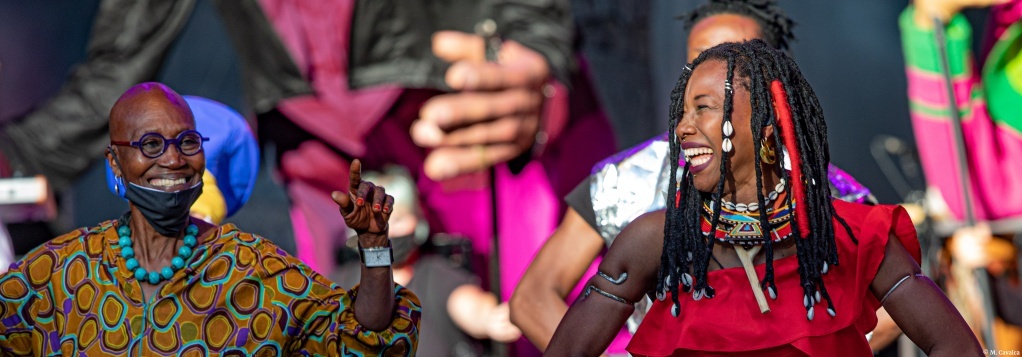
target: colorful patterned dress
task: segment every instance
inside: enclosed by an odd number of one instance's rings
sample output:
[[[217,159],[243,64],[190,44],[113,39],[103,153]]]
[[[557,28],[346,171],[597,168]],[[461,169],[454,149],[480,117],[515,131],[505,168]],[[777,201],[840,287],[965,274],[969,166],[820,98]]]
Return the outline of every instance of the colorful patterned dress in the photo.
[[[199,356],[212,355],[411,356],[416,349],[421,308],[417,297],[405,288],[396,285],[396,312],[388,329],[378,332],[365,329],[356,321],[353,310],[357,289],[346,290],[330,282],[262,237],[242,232],[231,224],[224,225],[202,238],[193,255],[156,294],[145,299],[140,285],[126,267],[118,246],[115,221],[107,221],[96,227],[78,230],[49,241],[29,254],[0,277],[0,355],[166,355]]]

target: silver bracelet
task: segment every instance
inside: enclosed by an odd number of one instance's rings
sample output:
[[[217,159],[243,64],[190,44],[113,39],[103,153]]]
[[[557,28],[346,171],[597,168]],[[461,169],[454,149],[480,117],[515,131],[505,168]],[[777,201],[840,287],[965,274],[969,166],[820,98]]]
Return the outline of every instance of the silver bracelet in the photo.
[[[927,277],[922,274],[913,274],[915,275],[910,274],[902,278],[895,284],[891,287],[881,300],[881,306],[888,299],[895,289],[896,289],[903,283],[910,278],[915,277]]]
[[[590,284],[585,290],[583,298],[587,298],[594,290],[599,294],[619,302],[630,305],[634,305],[622,298],[598,288],[594,285]],[[601,271],[597,271],[597,275],[615,285],[621,285],[628,277],[627,272],[622,272],[618,278],[613,278],[607,274]]]
[[[589,285],[585,290],[583,298],[588,298],[592,291],[596,290],[595,291],[601,295],[614,300],[621,303],[625,304],[630,305],[634,305],[624,299],[613,294],[605,291],[598,288],[593,285]]]

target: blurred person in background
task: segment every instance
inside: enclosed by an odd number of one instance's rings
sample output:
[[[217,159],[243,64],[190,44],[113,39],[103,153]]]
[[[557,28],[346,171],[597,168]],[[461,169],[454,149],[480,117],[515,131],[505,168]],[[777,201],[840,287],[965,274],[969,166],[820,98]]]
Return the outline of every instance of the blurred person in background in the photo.
[[[951,262],[945,261],[948,293],[978,335],[989,317],[984,315],[980,294],[990,294],[994,303],[993,332],[998,349],[1022,349],[1022,322],[1016,307],[1022,305],[1022,290],[1018,281],[1017,250],[1010,242],[1017,233],[993,235],[989,225],[981,222],[1022,218],[1022,181],[1016,173],[1022,171],[1022,77],[1022,0],[915,0],[902,14],[899,21],[907,75],[911,118],[924,171],[935,201],[931,205],[948,208],[936,220],[961,220],[966,215],[964,199],[970,199],[978,226],[959,229],[946,244]],[[945,76],[950,76],[954,93],[954,104],[961,114],[961,130],[965,139],[970,191],[962,193],[950,109],[952,105],[946,89]],[[961,12],[968,7],[988,7],[990,14],[979,53],[972,53],[973,30]],[[991,275],[993,291],[979,292],[972,271],[982,267]],[[940,47],[945,47],[951,73],[945,73],[941,66]],[[944,43],[937,43],[935,18],[944,26]]]
[[[0,220],[0,273],[6,272],[10,264],[14,262],[14,251],[11,243],[10,236],[2,220]]]

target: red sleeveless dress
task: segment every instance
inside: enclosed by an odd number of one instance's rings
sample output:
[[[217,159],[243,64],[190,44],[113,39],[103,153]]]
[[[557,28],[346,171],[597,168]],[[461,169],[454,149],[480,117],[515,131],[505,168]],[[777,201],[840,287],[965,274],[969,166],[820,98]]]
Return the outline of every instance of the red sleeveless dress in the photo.
[[[680,315],[676,318],[671,315],[671,298],[655,302],[626,349],[635,356],[873,356],[865,337],[877,324],[876,312],[881,306],[879,301],[870,291],[870,285],[877,273],[890,235],[896,235],[918,264],[920,260],[920,248],[913,225],[906,211],[899,206],[882,205],[870,206],[834,200],[835,210],[850,226],[858,244],[854,243],[843,227],[834,220],[839,264],[830,268],[823,280],[837,312],[836,317],[828,315],[826,300],[816,303],[814,321],[807,320],[799,280],[797,257],[793,255],[774,261],[775,281],[778,287],[778,299],[767,298],[771,311],[765,314],[760,313],[743,268],[737,267],[709,272],[708,280],[717,293],[714,298],[694,301],[691,293],[680,296]],[[765,266],[761,264],[754,267],[761,278],[765,273]]]

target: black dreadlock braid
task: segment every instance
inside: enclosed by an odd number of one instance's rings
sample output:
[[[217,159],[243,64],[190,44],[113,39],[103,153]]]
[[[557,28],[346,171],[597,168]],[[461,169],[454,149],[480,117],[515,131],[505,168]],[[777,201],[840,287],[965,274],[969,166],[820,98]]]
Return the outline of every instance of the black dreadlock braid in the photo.
[[[698,22],[713,15],[724,14],[732,14],[746,16],[756,21],[760,28],[762,39],[775,48],[787,51],[790,47],[790,43],[796,41],[791,29],[795,26],[795,22],[784,13],[774,0],[711,0],[682,17],[686,31],[690,31]]]
[[[684,93],[694,68],[708,60],[727,61],[727,81],[735,89],[739,84],[750,93],[751,118],[750,125],[754,148],[733,148],[732,150],[753,150],[758,153],[764,140],[763,127],[774,126],[772,141],[777,142],[779,154],[793,149],[800,154],[805,198],[796,204],[806,204],[807,218],[795,217],[791,224],[799,266],[800,281],[808,316],[812,320],[814,304],[823,300],[828,302],[828,314],[836,314],[822,278],[828,267],[838,265],[833,222],[838,221],[852,237],[851,229],[834,211],[830,194],[827,175],[829,152],[823,111],[812,89],[791,57],[758,39],[743,43],[725,43],[703,52],[682,74],[671,95],[669,134],[670,141],[671,182],[680,182],[671,188],[677,203],[667,207],[664,245],[657,287],[658,297],[670,291],[677,307],[679,287],[686,293],[693,288],[694,297],[713,297],[714,291],[706,277],[714,243],[713,229],[709,234],[702,232],[701,224],[703,200],[711,200],[710,222],[714,228],[719,222],[724,184],[729,174],[729,153],[722,153],[720,166],[721,178],[713,193],[698,192],[693,183],[688,162],[681,178],[677,177],[681,148],[675,130],[684,113]],[[772,226],[768,219],[762,179],[765,169],[757,153],[754,157],[758,204],[764,208],[758,211],[766,257],[766,273],[761,282],[762,288],[769,290],[772,296],[777,296],[773,267]],[[790,110],[796,148],[785,148],[770,86],[775,79],[783,85]],[[723,124],[732,119],[734,90],[727,90],[725,96]],[[810,228],[807,237],[803,239],[796,219],[807,219]],[[793,182],[788,170],[780,170],[788,191]],[[784,198],[791,207],[795,206],[794,195],[790,194]]]

